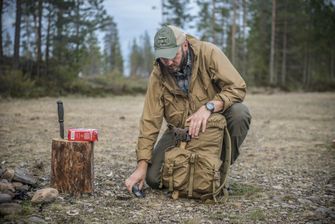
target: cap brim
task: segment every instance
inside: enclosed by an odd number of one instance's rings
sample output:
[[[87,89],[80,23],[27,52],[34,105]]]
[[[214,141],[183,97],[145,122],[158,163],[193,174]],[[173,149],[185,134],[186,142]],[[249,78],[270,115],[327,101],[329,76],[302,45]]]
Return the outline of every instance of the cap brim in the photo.
[[[176,55],[179,48],[179,46],[178,46],[174,48],[162,49],[155,50],[155,57],[156,59],[161,58],[173,59]]]

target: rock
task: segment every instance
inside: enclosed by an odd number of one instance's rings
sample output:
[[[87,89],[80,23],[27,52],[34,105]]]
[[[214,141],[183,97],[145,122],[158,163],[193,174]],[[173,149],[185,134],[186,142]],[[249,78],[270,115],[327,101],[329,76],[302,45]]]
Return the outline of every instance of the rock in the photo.
[[[57,198],[58,194],[58,190],[53,188],[44,188],[46,189],[37,190],[32,199],[31,198],[31,202],[36,204],[43,203],[47,203],[52,202]]]
[[[20,182],[12,182],[12,186],[13,185],[15,189],[23,186],[24,185]]]
[[[41,218],[36,216],[32,216],[28,218],[28,223],[29,223],[36,224],[34,223],[39,224],[46,224],[47,222]]]
[[[313,203],[309,200],[301,198],[297,198],[299,199],[297,201],[302,204],[311,204]]]
[[[0,182],[0,190],[1,192],[10,191],[15,192],[15,190],[14,186],[10,183],[6,183]]]
[[[75,209],[74,210],[70,210],[66,212],[69,216],[74,216],[79,215],[79,210]]]
[[[0,193],[0,203],[10,202],[12,200],[12,196],[8,194],[4,193]]]
[[[29,190],[29,186],[27,185],[24,185],[16,187],[16,190],[20,192],[23,192],[24,190],[24,192]]]
[[[22,208],[21,205],[14,203],[1,203],[0,206],[0,213],[1,215],[5,215],[18,214],[22,212]]]
[[[238,202],[234,202],[233,201],[232,206],[237,209],[241,209],[242,205],[242,203]]]
[[[12,181],[12,180],[14,176],[14,170],[9,168],[7,168],[3,173],[1,177],[3,179],[7,179],[9,182]]]
[[[37,181],[34,177],[29,174],[28,173],[26,170],[17,168],[16,170],[15,168],[15,173],[13,179],[15,181],[17,181],[25,184],[34,185],[38,182]]]
[[[282,190],[283,189],[282,186],[278,185],[274,185],[273,188],[277,190]]]
[[[12,184],[16,190],[17,191],[21,192],[26,191],[30,190],[29,189],[29,186],[27,185],[23,185],[22,183],[18,182],[13,182]]]
[[[0,179],[0,183],[8,183],[10,182],[6,179]]]

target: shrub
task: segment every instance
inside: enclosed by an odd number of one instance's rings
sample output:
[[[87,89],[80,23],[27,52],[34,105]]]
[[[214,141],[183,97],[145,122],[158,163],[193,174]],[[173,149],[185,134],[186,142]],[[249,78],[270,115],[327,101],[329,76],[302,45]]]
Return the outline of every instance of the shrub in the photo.
[[[17,70],[11,70],[4,72],[0,77],[0,93],[2,96],[21,97],[29,97],[33,95],[33,93],[35,86],[35,82],[24,75],[21,71]]]

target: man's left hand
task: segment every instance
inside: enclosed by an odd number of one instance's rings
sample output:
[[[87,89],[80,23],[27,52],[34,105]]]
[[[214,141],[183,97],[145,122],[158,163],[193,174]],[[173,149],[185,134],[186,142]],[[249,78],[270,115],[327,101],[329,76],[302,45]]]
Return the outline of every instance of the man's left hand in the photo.
[[[205,105],[203,105],[193,114],[189,117],[188,117],[186,121],[188,123],[189,121],[189,136],[190,134],[192,138],[197,138],[201,129],[202,132],[205,132],[207,125],[208,118],[210,117],[211,113],[210,111],[206,109]],[[222,111],[222,110],[224,106],[224,102],[222,101],[209,101],[213,103],[214,103],[215,107],[214,112]]]
[[[187,118],[186,122],[189,122],[189,136],[190,134],[192,138],[197,138],[201,129],[202,132],[205,132],[207,124],[207,121],[209,117],[211,114],[211,112],[207,110],[205,106],[201,106],[198,111],[197,111],[189,117]]]

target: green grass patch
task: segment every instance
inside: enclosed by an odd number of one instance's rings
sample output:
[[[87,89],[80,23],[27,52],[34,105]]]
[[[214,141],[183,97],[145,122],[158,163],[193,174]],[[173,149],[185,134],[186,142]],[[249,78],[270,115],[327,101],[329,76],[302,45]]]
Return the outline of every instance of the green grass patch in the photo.
[[[240,197],[244,197],[249,198],[249,197],[257,195],[257,193],[261,192],[262,190],[262,189],[256,186],[244,184],[236,183],[232,183],[230,186],[230,187],[232,191],[233,192],[229,195],[231,196]]]
[[[22,214],[25,215],[30,215],[34,212],[33,211],[32,205],[30,200],[25,200],[27,201],[23,201],[22,204]]]
[[[201,223],[201,219],[197,217],[190,219],[183,222],[185,224],[200,224]]]
[[[252,220],[256,222],[259,221],[264,221],[266,220],[266,216],[264,212],[261,210],[259,209],[257,209],[249,213],[248,217]]]
[[[296,197],[295,197],[291,195],[286,195],[282,197],[282,200],[285,202],[289,202],[290,201],[295,202],[297,200]]]

